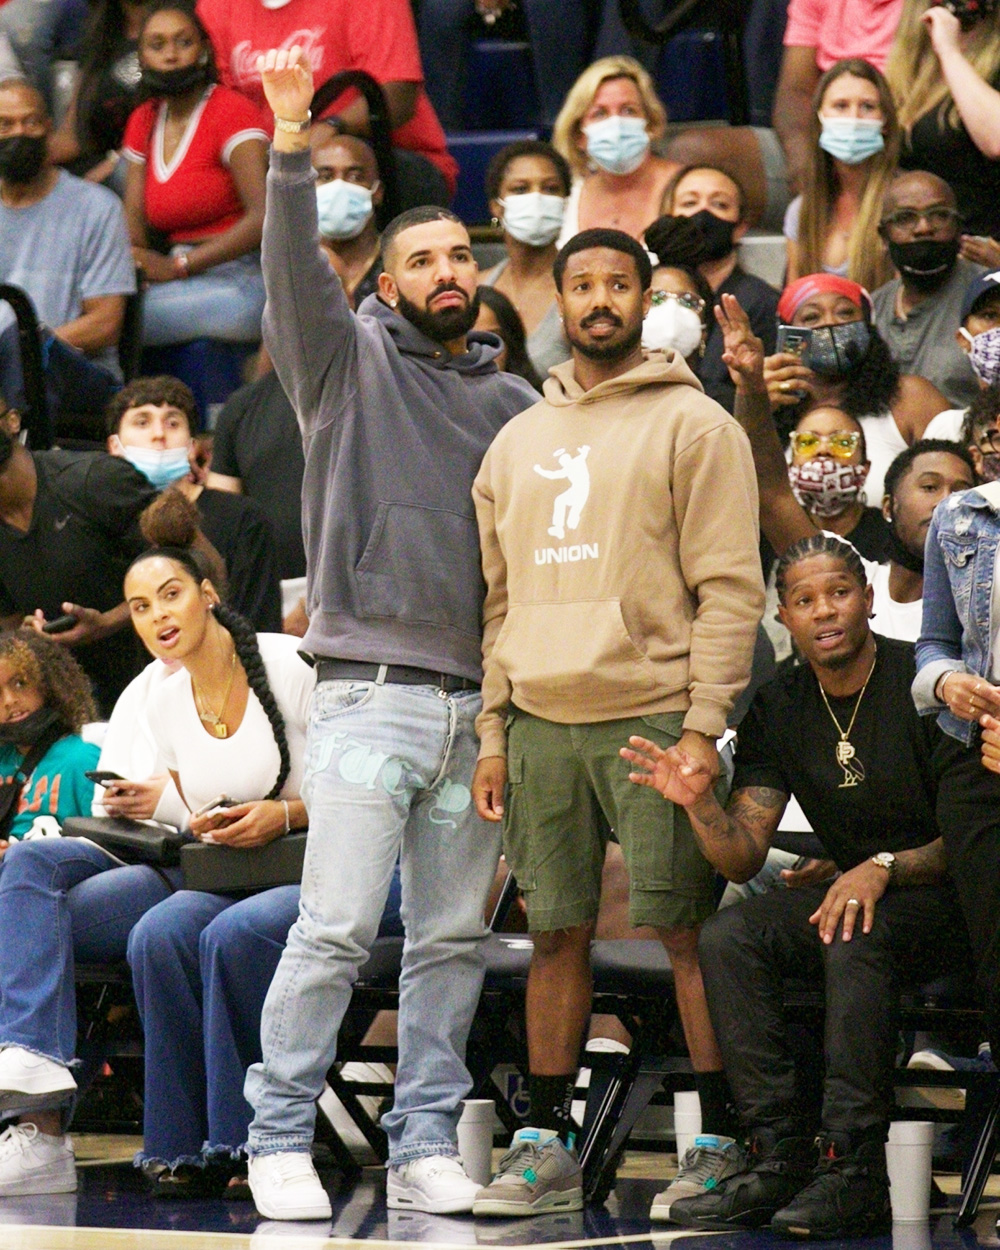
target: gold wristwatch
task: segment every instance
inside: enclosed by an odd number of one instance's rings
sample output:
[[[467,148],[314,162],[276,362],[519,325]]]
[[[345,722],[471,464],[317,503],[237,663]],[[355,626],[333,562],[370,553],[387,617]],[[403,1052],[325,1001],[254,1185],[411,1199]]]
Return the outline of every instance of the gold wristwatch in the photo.
[[[871,862],[886,870],[890,885],[895,878],[898,867],[897,859],[893,853],[885,851],[876,854],[871,857]]]

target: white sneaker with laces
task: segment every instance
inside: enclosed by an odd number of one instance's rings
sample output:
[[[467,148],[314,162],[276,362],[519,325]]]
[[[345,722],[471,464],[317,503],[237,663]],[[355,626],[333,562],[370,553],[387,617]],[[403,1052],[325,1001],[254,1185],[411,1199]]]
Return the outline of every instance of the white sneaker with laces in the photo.
[[[0,1110],[4,1110],[56,1105],[76,1091],[77,1084],[68,1067],[18,1046],[6,1046],[0,1052]]]
[[[270,1220],[319,1220],[332,1218],[332,1210],[329,1198],[321,1183],[309,1153],[284,1151],[257,1156],[250,1159],[248,1170],[248,1182],[258,1212]]]
[[[468,1177],[459,1159],[454,1156],[433,1155],[421,1157],[400,1165],[389,1168],[387,1176],[387,1206],[391,1209],[409,1209],[434,1214],[450,1214],[470,1212],[480,1186]]]
[[[68,1137],[64,1135],[57,1137],[41,1133],[35,1124],[13,1124],[0,1135],[0,1197],[68,1193],[74,1192],[77,1188],[74,1151]]]

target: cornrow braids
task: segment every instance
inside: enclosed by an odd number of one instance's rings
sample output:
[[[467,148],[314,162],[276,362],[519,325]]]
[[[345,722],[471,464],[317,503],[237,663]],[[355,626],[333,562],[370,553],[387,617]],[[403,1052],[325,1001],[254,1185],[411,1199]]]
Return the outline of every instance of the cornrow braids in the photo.
[[[862,588],[867,587],[868,581],[863,562],[856,548],[848,541],[830,533],[818,531],[813,535],[802,538],[785,550],[777,565],[775,582],[779,601],[784,602],[789,569],[800,561],[819,555],[830,555],[843,560],[849,573],[856,578]]]
[[[278,797],[288,777],[291,767],[291,761],[284,719],[271,689],[253,628],[243,617],[220,603],[215,605],[214,614],[217,620],[231,635],[237,656],[245,671],[250,688],[257,697],[268,718],[280,756],[280,765],[277,779],[265,799],[270,800]]]

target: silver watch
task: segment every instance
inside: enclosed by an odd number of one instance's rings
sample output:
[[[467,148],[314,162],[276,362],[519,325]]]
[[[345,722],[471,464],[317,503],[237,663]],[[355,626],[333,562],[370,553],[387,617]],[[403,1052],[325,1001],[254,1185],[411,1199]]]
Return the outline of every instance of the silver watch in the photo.
[[[884,851],[876,854],[871,857],[871,862],[887,871],[890,884],[896,876],[898,865],[895,855],[890,852]]]

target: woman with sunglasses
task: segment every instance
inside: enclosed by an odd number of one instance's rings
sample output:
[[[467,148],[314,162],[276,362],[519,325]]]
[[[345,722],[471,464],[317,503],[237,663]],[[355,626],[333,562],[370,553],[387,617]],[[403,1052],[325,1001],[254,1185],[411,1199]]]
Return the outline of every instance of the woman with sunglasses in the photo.
[[[709,320],[714,302],[711,288],[698,267],[706,258],[704,235],[689,218],[666,215],[653,222],[645,232],[645,243],[648,250],[656,255],[658,263],[653,270],[651,307],[643,322],[642,345],[648,351],[678,351],[694,374],[698,376],[710,328]]]

